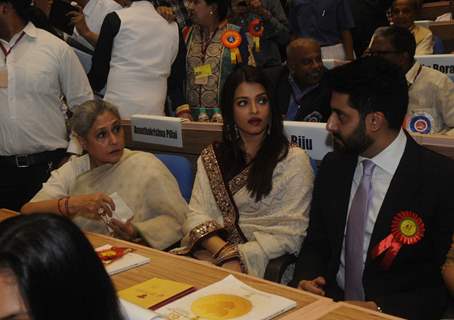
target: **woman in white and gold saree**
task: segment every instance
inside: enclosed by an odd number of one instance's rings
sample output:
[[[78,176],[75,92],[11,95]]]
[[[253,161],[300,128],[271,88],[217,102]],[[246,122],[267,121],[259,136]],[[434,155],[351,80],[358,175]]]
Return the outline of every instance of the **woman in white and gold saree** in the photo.
[[[217,265],[263,278],[268,261],[286,253],[298,253],[308,225],[308,214],[313,183],[313,174],[309,159],[303,150],[290,146],[283,132],[282,119],[277,107],[273,105],[269,92],[269,84],[262,71],[253,67],[245,66],[234,71],[226,81],[222,95],[222,111],[224,120],[223,135],[223,142],[211,145],[203,151],[197,163],[197,173],[190,203],[190,212],[183,226],[184,237],[180,248],[173,251],[178,254],[191,254],[197,258],[209,261]]]
[[[175,179],[165,166],[150,153],[129,150],[124,148],[124,134],[118,110],[107,102],[99,101],[89,101],[76,108],[71,120],[73,130],[77,135],[82,146],[87,153],[80,157],[73,157],[60,168],[52,172],[51,176],[40,191],[21,210],[24,214],[39,213],[50,213],[61,214],[70,218],[83,230],[112,235],[126,240],[143,242],[157,249],[165,249],[182,238],[181,227],[188,209],[186,202],[182,197]],[[114,210],[118,216],[124,213],[125,221],[111,217]]]

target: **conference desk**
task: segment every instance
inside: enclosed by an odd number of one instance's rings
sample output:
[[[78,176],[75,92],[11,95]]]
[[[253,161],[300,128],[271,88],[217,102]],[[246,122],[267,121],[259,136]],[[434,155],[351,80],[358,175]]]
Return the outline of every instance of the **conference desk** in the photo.
[[[131,122],[123,119],[122,124],[125,130],[126,146],[131,149],[151,152],[166,153],[172,153],[182,155],[186,157],[194,163],[203,148],[215,141],[222,141],[222,124],[216,123],[182,122],[182,131],[183,147],[179,148],[132,141],[131,134]],[[440,135],[435,134],[431,135],[416,134],[412,134],[416,142],[434,151],[446,155],[454,160],[454,136]]]
[[[444,47],[445,53],[449,53],[453,51],[454,51],[454,20],[450,20],[452,21],[447,21],[433,22],[429,24],[429,27],[433,34],[437,36],[442,42]]]
[[[218,281],[230,274],[232,274],[240,280],[254,288],[291,299],[297,302],[297,307],[276,318],[286,320],[307,319],[320,319],[329,320],[333,319],[370,320],[399,319],[391,316],[345,304],[334,303],[332,300],[268,281],[243,274],[229,271],[191,258],[178,256],[107,236],[88,232],[86,235],[94,247],[98,247],[107,244],[118,246],[126,246],[134,249],[136,253],[150,258],[150,263],[112,276],[112,279],[117,290],[121,290],[155,277],[163,278],[191,284],[196,288],[201,288]],[[0,221],[18,214],[13,211],[0,208]],[[327,314],[320,317],[319,313],[325,310],[330,310]]]
[[[454,8],[454,1],[439,1],[435,2],[429,3],[424,3],[418,15],[418,20],[434,20],[439,16],[446,13],[451,12],[453,12]]]

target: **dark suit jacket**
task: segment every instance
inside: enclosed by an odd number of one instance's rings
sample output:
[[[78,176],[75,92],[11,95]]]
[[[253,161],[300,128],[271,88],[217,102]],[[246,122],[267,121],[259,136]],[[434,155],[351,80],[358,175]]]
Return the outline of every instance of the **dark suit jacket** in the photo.
[[[446,290],[441,277],[440,268],[446,258],[446,254],[450,246],[454,223],[454,161],[419,146],[411,137],[407,136],[407,144],[401,160],[392,180],[378,215],[371,238],[368,253],[382,240],[390,234],[391,222],[396,213],[405,210],[413,211],[421,217],[425,225],[425,235],[416,245],[403,245],[388,271],[383,270],[380,265],[381,257],[373,260],[368,254],[363,275],[363,284],[367,300],[376,302],[385,312],[411,319],[439,319],[445,307],[447,296]],[[299,256],[292,285],[296,286],[301,279],[311,280],[318,276],[324,276],[327,281],[326,294],[336,300],[343,300],[343,292],[337,285],[336,280],[340,259],[352,180],[357,161],[357,156],[332,152],[325,157],[318,172],[315,182],[308,233]]]
[[[321,116],[320,122],[327,122],[329,116],[331,111],[330,108],[330,96],[331,98],[330,90],[324,81],[322,81],[319,86],[304,96],[300,104],[300,108],[296,114],[295,121],[311,121],[306,118],[315,111]],[[289,106],[290,98],[292,94],[292,89],[288,80],[289,74],[287,67],[281,66],[265,69],[265,72],[273,85],[272,89],[273,91],[273,97],[279,108],[281,110],[281,114],[286,115]]]

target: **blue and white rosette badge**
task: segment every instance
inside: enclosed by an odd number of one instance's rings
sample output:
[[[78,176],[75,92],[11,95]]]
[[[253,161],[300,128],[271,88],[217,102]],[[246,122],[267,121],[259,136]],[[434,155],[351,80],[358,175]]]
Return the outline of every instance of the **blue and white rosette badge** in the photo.
[[[304,117],[303,121],[310,122],[322,122],[323,116],[317,111],[315,111],[311,113]]]
[[[411,132],[423,134],[429,134],[433,133],[434,122],[434,118],[429,113],[425,112],[414,112],[410,119],[409,120],[407,125],[407,129]]]

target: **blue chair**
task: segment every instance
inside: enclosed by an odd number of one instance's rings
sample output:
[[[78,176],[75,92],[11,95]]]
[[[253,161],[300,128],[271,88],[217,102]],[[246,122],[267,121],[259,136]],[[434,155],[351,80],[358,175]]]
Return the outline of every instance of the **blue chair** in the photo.
[[[181,194],[186,201],[189,202],[192,192],[194,177],[192,169],[192,165],[190,161],[186,158],[182,156],[169,154],[154,154],[158,159],[164,163],[169,170],[175,177],[179,186]]]
[[[317,174],[318,168],[318,164],[316,160],[312,158],[310,158],[311,167],[312,167],[314,174],[315,175]]]
[[[442,41],[438,36],[434,35],[433,34],[434,41],[433,50],[433,54],[444,54],[445,52],[445,50],[444,45]]]

